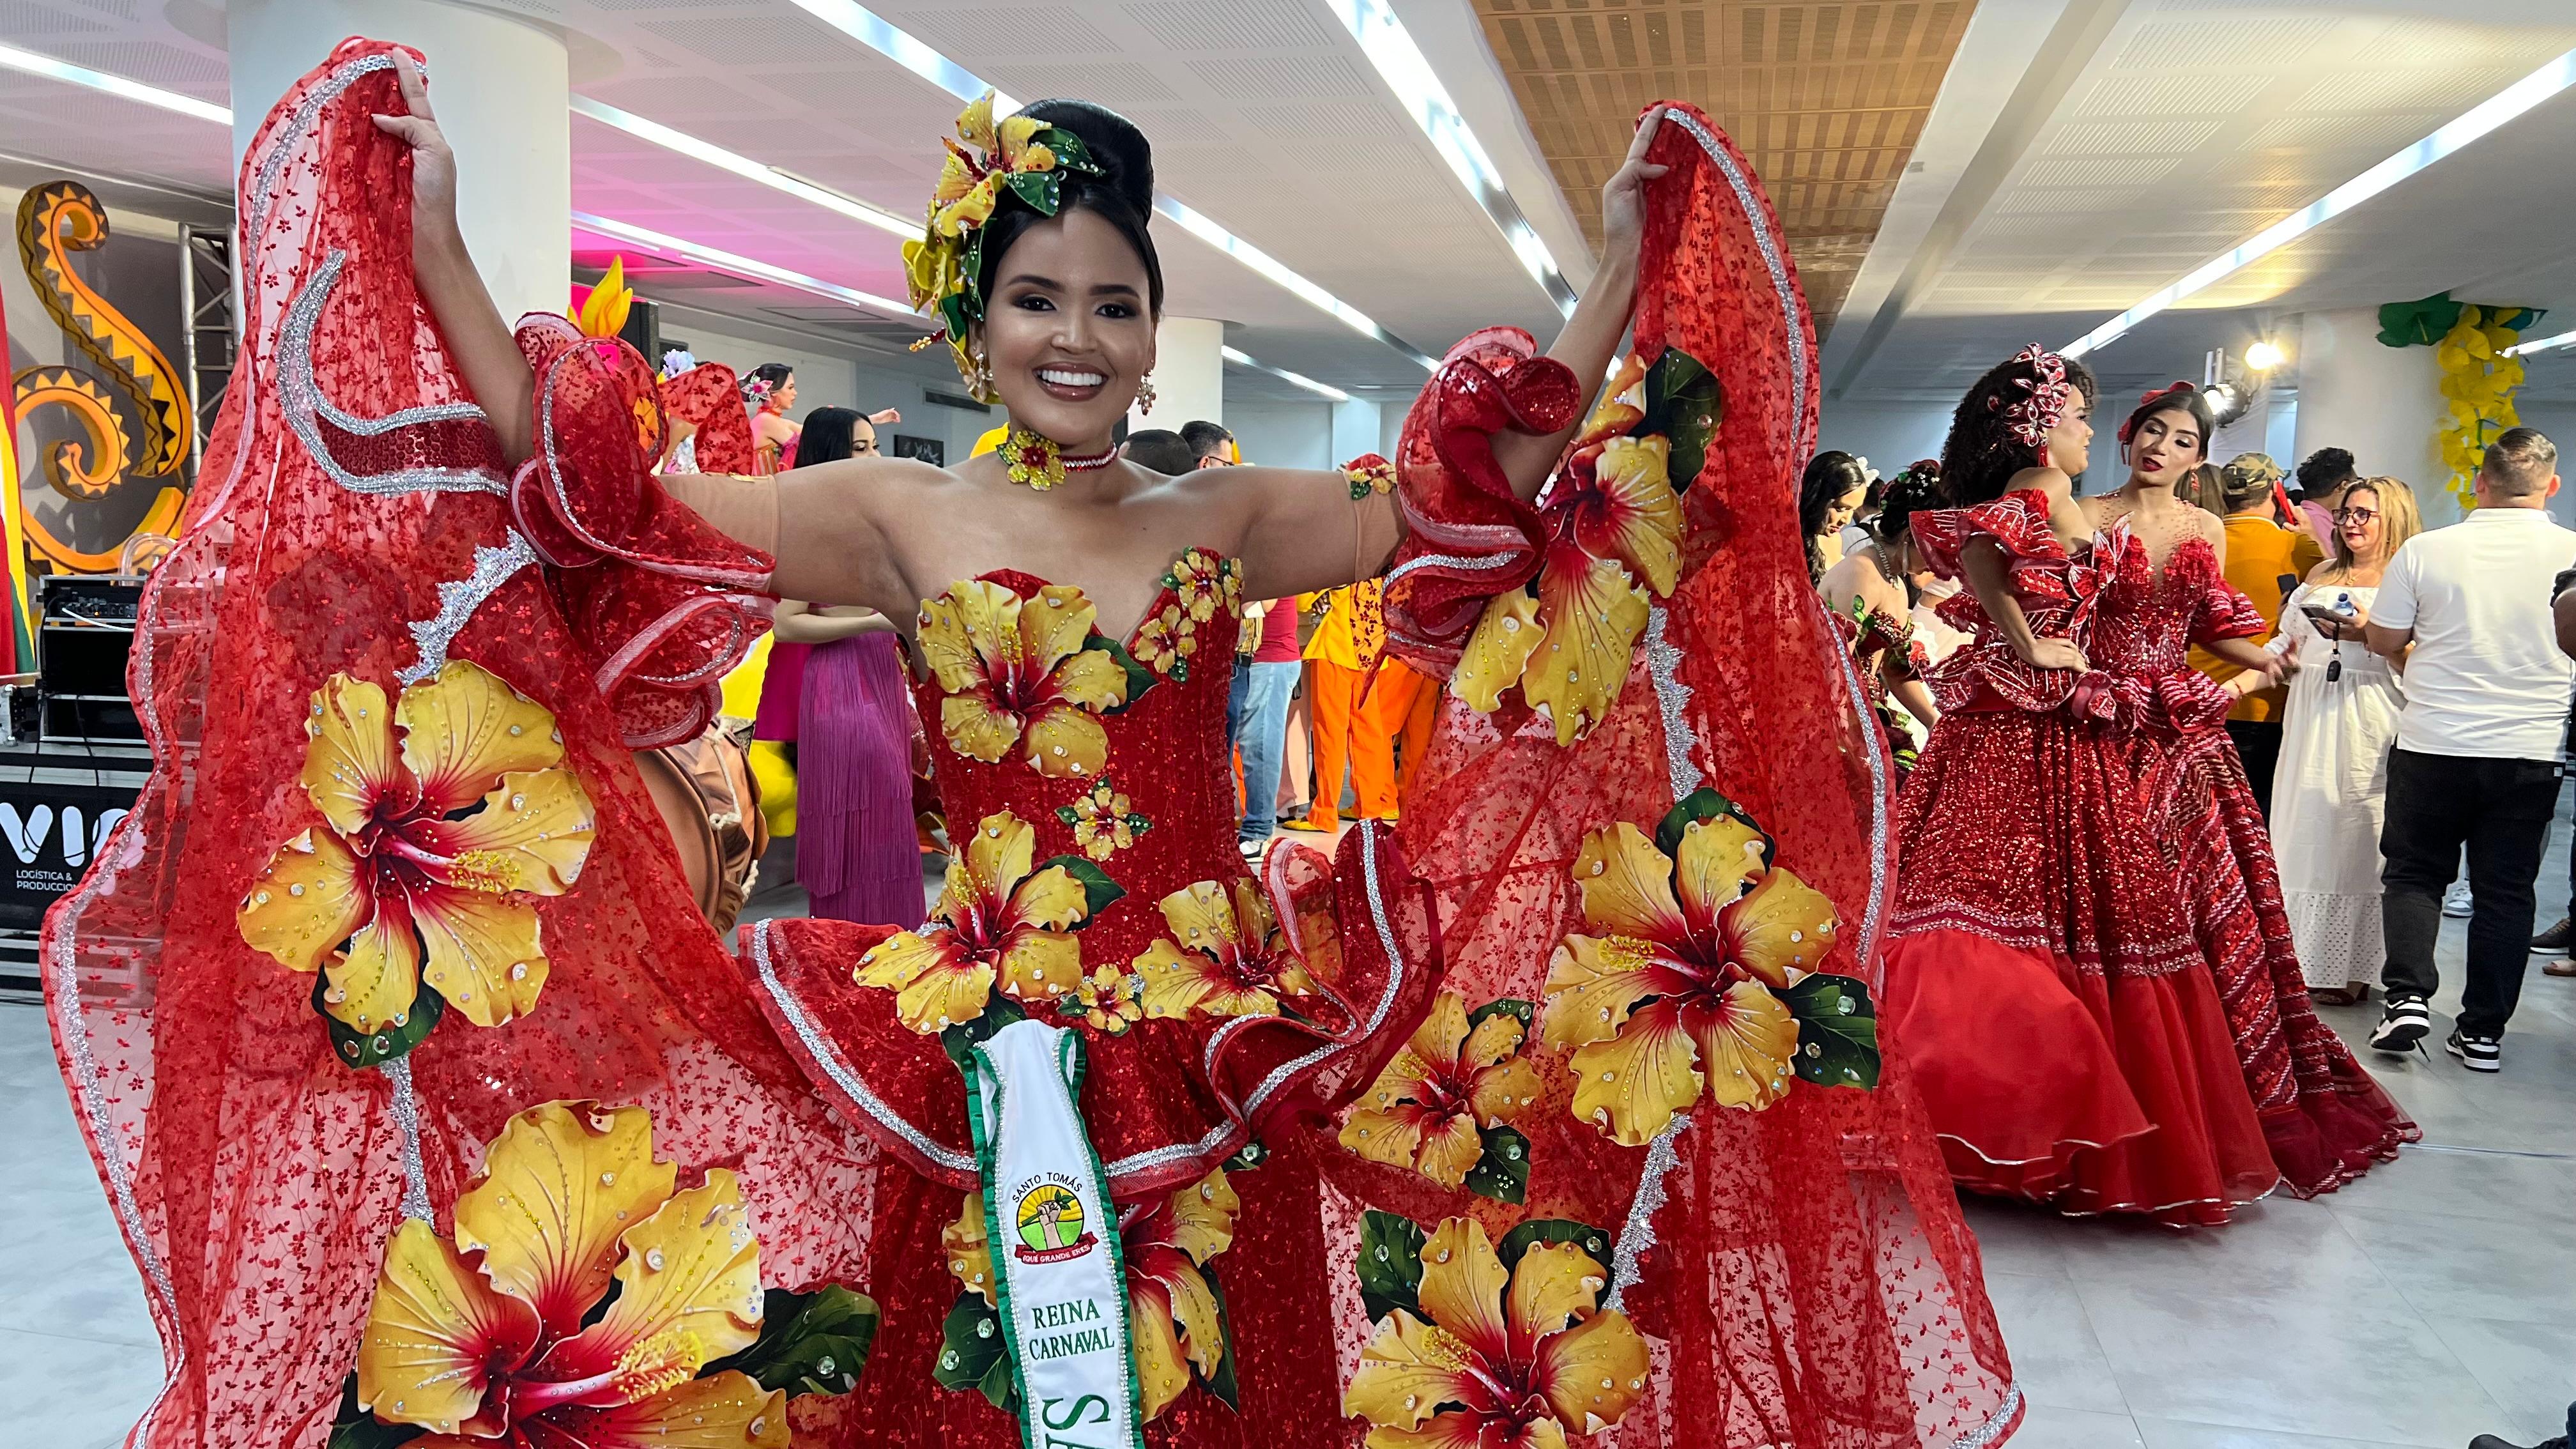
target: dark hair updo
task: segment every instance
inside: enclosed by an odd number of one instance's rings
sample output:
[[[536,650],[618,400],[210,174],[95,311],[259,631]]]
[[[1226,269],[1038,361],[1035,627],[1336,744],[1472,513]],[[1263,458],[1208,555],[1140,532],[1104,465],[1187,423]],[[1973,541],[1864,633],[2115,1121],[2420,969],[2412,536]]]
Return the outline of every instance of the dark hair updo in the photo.
[[[1016,113],[1069,132],[1082,141],[1101,174],[1061,169],[1059,215],[1075,210],[1087,210],[1114,226],[1136,249],[1147,273],[1150,311],[1158,319],[1164,303],[1164,279],[1148,226],[1155,194],[1151,147],[1140,130],[1123,116],[1090,102],[1052,98],[1031,103]],[[983,227],[977,295],[990,299],[1001,260],[1026,231],[1049,220],[1004,188],[1003,199]]]
[[[2011,408],[2031,397],[2029,385],[2038,382],[2037,367],[2017,356],[1993,367],[1974,384],[1958,405],[1938,463],[1942,498],[1952,507],[1969,507],[2001,497],[2010,479],[2024,469],[2046,465],[2045,449],[2024,444],[2010,429]],[[2097,395],[2095,378],[2079,360],[2064,358],[2065,382],[2090,405]]]
[[[1882,545],[1894,545],[1910,532],[1910,519],[1914,512],[1940,508],[1943,502],[1940,491],[1941,466],[1937,460],[1925,459],[1916,462],[1887,482],[1879,514],[1870,525],[1871,536]]]

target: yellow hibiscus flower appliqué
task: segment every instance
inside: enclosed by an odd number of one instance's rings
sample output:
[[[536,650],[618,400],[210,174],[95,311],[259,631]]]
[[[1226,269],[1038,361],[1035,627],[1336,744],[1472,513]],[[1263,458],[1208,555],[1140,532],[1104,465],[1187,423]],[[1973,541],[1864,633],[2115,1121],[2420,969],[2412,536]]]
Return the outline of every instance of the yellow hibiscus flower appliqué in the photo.
[[[1145,1421],[1154,1420],[1196,1381],[1214,1383],[1230,1344],[1208,1262],[1230,1247],[1240,1203],[1222,1168],[1202,1179],[1142,1205],[1120,1204],[1120,1244],[1127,1285],[1131,1349]],[[959,1218],[943,1229],[942,1242],[949,1269],[964,1290],[990,1307],[997,1303],[982,1194],[966,1193]],[[959,1353],[953,1344],[942,1355],[952,1361]],[[941,1365],[953,1373],[954,1361]]]
[[[1649,618],[1648,595],[1668,597],[1679,578],[1682,508],[1668,475],[1672,443],[1661,435],[1629,436],[1647,414],[1627,396],[1647,374],[1644,365],[1632,356],[1605,392],[1603,400],[1538,503],[1547,537],[1535,586],[1493,598],[1470,636],[1452,682],[1459,696],[1480,712],[1493,712],[1503,692],[1517,684],[1530,706],[1552,720],[1560,744],[1569,744],[1602,718],[1625,686],[1636,642]]]
[[[335,673],[312,695],[301,784],[323,822],[286,840],[252,884],[236,916],[244,941],[297,972],[324,972],[323,1010],[360,1036],[407,1027],[423,983],[477,1026],[497,1027],[533,1010],[549,973],[533,898],[565,893],[579,877],[593,838],[593,805],[569,768],[553,715],[477,665],[455,660],[390,701],[379,685]],[[358,1056],[360,1045],[344,1038],[343,1055]]]
[[[1415,1170],[1447,1187],[1460,1187],[1486,1150],[1481,1130],[1517,1123],[1534,1111],[1543,1089],[1536,1069],[1520,1055],[1526,1031],[1518,1015],[1498,1009],[1470,1027],[1468,1007],[1456,992],[1442,991],[1408,1043],[1384,1069],[1340,1132],[1340,1144],[1368,1160]]]
[[[1647,1387],[1649,1346],[1620,1311],[1597,1307],[1608,1270],[1573,1243],[1534,1242],[1508,1270],[1477,1221],[1445,1218],[1420,1249],[1421,1276],[1414,1292],[1420,1313],[1398,1306],[1377,1324],[1344,1395],[1343,1410],[1370,1421],[1369,1449],[1465,1449],[1471,1446],[1565,1449],[1568,1434],[1588,1434],[1617,1423]]]
[[[446,1444],[582,1445],[592,1449],[785,1449],[791,1438],[785,1390],[764,1390],[746,1373],[700,1374],[708,1363],[748,1349],[759,1336],[764,1310],[757,1245],[733,1173],[710,1168],[699,1187],[675,1192],[676,1168],[653,1157],[650,1116],[643,1108],[556,1101],[515,1114],[486,1153],[483,1178],[456,1199],[452,1242],[423,1220],[406,1220],[389,1240],[355,1364],[357,1405],[384,1423],[418,1426]]]
[[[960,582],[938,599],[926,601],[919,617],[918,642],[940,690],[940,727],[945,740],[959,755],[996,764],[1016,749],[1033,768],[1050,777],[1097,777],[1107,763],[1107,735],[1096,716],[1127,704],[1130,684],[1127,672],[1110,651],[1090,647],[1097,610],[1077,587],[1046,586],[1027,599],[998,582]]]
[[[1771,866],[1768,839],[1741,815],[1721,811],[1680,821],[1675,856],[1626,821],[1586,835],[1575,866],[1585,932],[1566,935],[1551,959],[1540,1031],[1549,1048],[1571,1052],[1576,1117],[1598,1124],[1621,1145],[1642,1145],[1705,1094],[1721,1106],[1756,1111],[1786,1097],[1800,1047],[1800,1025],[1785,994],[1800,978],[1816,970],[1834,944],[1838,925],[1834,904],[1792,872]]]
[[[1219,1017],[1278,1015],[1280,998],[1313,996],[1315,985],[1281,930],[1269,902],[1252,878],[1242,876],[1229,887],[1213,881],[1198,882],[1159,901],[1170,934],[1156,939],[1132,964],[1143,983],[1143,1010],[1148,1018],[1185,1018],[1195,1013]]]
[[[898,932],[865,953],[854,975],[859,985],[897,992],[896,1015],[908,1028],[926,1035],[975,1020],[984,1013],[997,982],[1006,996],[1043,1003],[1080,989],[1085,979],[1079,944],[1071,932],[1091,916],[1091,898],[1085,884],[1063,864],[1035,865],[1035,828],[1005,810],[985,818],[951,862],[930,922],[917,931]]]
[[[1220,611],[1239,619],[1242,606],[1239,562],[1198,549],[1186,551],[1161,580],[1173,597],[1153,612],[1137,630],[1133,643],[1133,657],[1141,664],[1161,674],[1184,681],[1200,646],[1200,626],[1213,620]]]
[[[1151,829],[1152,820],[1134,811],[1130,799],[1105,776],[1095,781],[1089,790],[1055,812],[1061,822],[1071,829],[1076,845],[1090,860],[1106,862],[1118,851],[1132,847],[1137,838]]]

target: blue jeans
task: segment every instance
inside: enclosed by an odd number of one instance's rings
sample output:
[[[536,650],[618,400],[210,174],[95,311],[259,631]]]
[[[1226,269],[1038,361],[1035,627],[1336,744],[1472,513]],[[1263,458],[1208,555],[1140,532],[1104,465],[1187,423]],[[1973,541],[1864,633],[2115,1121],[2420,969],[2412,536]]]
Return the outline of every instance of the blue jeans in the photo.
[[[1238,832],[1241,841],[1266,841],[1274,832],[1277,796],[1283,771],[1285,729],[1291,699],[1303,670],[1299,662],[1249,663],[1238,668],[1236,679],[1243,687],[1242,702],[1233,730],[1242,753],[1246,809]]]

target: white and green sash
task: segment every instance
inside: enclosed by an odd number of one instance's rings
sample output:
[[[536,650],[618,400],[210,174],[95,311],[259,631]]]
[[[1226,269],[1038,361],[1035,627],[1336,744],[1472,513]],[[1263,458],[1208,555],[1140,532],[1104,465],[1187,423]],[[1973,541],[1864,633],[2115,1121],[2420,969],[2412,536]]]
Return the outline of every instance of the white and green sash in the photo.
[[[1101,1166],[1074,1100],[1084,1071],[1083,1045],[1077,1033],[1025,1019],[1005,1026],[971,1050],[966,1067],[968,1103],[1003,1329],[1020,1402],[1025,1449],[1143,1449],[1140,1395],[1132,1364],[1120,1241]]]

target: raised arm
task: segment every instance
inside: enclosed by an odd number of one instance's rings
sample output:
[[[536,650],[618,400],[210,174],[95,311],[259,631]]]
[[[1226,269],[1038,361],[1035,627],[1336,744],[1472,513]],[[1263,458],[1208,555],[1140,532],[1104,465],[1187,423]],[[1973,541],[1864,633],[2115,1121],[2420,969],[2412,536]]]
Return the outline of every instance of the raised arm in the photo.
[[[465,247],[455,214],[456,160],[436,122],[421,74],[406,53],[396,50],[394,57],[399,86],[409,114],[373,116],[375,126],[411,146],[413,186],[413,259],[417,285],[473,398],[484,410],[513,466],[531,455],[534,377]]]
[[[1523,501],[1534,500],[1586,416],[1632,319],[1643,229],[1645,183],[1666,174],[1668,167],[1644,159],[1666,114],[1659,105],[1642,117],[1624,162],[1602,188],[1604,240],[1599,265],[1574,311],[1547,354],[1570,369],[1583,390],[1581,404],[1573,410],[1574,422],[1560,432],[1542,437],[1509,432],[1495,439],[1494,457]]]
[[[1389,496],[1374,495],[1353,504],[1346,480],[1338,473],[1253,468],[1241,470],[1233,481],[1259,500],[1247,526],[1244,550],[1248,584],[1265,597],[1328,589],[1380,571],[1402,536],[1402,521]],[[1518,496],[1534,501],[1592,404],[1632,318],[1643,224],[1644,184],[1670,169],[1644,159],[1664,116],[1658,105],[1639,124],[1626,160],[1603,187],[1604,243],[1599,268],[1547,355],[1570,369],[1584,391],[1571,426],[1545,437],[1509,432],[1495,439],[1494,456]]]

